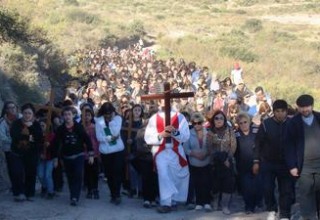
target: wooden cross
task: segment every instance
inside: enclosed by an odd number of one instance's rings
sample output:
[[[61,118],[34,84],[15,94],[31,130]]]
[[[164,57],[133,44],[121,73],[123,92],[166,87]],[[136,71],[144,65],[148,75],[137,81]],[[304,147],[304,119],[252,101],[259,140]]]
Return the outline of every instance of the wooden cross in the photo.
[[[49,136],[52,125],[51,121],[51,117],[54,110],[55,111],[59,113],[61,112],[61,109],[55,108],[54,105],[54,93],[52,89],[50,91],[50,97],[49,104],[47,105],[41,106],[43,105],[34,105],[37,110],[37,111],[41,109],[49,111],[48,112],[46,116],[46,129],[44,133],[45,139],[45,141],[49,141]],[[45,146],[44,151],[44,155],[46,155],[46,152],[47,150]]]
[[[128,126],[126,127],[122,127],[121,129],[122,131],[126,131],[127,133],[127,140],[132,138],[131,137],[133,131],[138,132],[139,129],[135,128],[132,127],[133,117],[132,110],[129,111]],[[126,168],[126,172],[125,176],[126,180],[128,180],[130,179],[129,170],[129,161],[126,166],[127,166]],[[131,144],[125,143],[127,147],[127,151],[128,157],[131,152]]]
[[[45,133],[48,134],[50,132],[51,124],[51,118],[52,114],[54,111],[60,114],[62,110],[59,108],[54,107],[54,93],[52,89],[50,91],[50,97],[49,104],[47,105],[39,105],[35,104],[36,111],[41,110],[46,110],[48,111],[46,117],[46,129]]]
[[[142,95],[141,98],[142,101],[147,100],[159,100],[164,99],[165,103],[164,102],[165,121],[165,126],[167,126],[171,124],[171,114],[170,116],[171,109],[170,100],[176,98],[183,98],[194,97],[194,93],[192,92],[176,93],[172,93],[170,89],[170,83],[166,82],[164,84],[164,93],[160,94]],[[170,137],[166,138],[166,143],[170,143],[171,141]]]
[[[132,113],[132,111],[129,111],[129,113],[128,126],[126,127],[122,127],[121,130],[123,131],[127,131],[127,139],[131,139],[132,132],[138,132],[139,128],[133,128],[132,125],[132,119],[133,121],[132,116],[133,118]],[[126,142],[127,146],[127,152],[130,153],[131,151],[131,144],[127,144]]]

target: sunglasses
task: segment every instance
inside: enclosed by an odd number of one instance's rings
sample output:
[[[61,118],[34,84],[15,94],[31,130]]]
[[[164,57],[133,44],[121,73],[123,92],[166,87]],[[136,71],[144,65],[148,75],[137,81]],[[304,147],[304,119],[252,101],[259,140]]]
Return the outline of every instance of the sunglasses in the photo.
[[[219,120],[224,120],[224,117],[214,117],[214,120],[218,121]]]
[[[239,122],[239,125],[247,124],[249,122],[246,121],[242,121],[244,122]]]
[[[196,125],[202,125],[203,122],[199,122],[201,121],[197,122],[194,122],[191,124]]]

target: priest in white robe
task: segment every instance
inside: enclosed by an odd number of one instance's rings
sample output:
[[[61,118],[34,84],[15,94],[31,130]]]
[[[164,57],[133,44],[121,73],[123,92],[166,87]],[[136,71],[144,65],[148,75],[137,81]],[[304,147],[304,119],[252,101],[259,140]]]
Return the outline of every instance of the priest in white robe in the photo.
[[[184,202],[187,200],[189,180],[189,172],[188,165],[182,145],[182,143],[187,141],[190,135],[188,123],[184,116],[178,112],[171,111],[171,124],[165,127],[165,112],[160,110],[160,111],[152,116],[149,120],[144,137],[147,144],[153,146],[152,151],[155,163],[155,168],[158,174],[160,197],[160,206],[157,210],[161,213],[167,213],[176,207],[177,202]],[[162,108],[165,101],[161,100]],[[169,141],[165,140],[169,138]]]

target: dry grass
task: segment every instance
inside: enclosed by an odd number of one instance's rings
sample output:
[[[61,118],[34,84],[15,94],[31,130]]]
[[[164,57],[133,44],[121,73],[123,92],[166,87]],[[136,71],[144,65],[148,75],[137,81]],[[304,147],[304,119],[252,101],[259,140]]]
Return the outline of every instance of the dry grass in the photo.
[[[162,59],[172,56],[177,58],[184,57],[187,61],[194,60],[200,65],[206,65],[222,76],[228,75],[235,60],[239,60],[245,71],[244,78],[251,88],[263,84],[271,94],[278,98],[286,98],[292,103],[299,94],[306,92],[314,95],[320,101],[320,69],[320,47],[319,43],[320,33],[320,25],[310,22],[314,17],[308,20],[308,16],[314,16],[320,13],[320,3],[316,0],[237,0],[233,1],[215,0],[184,0],[153,1],[147,0],[91,0],[35,0],[31,1],[5,0],[4,5],[11,9],[16,9],[22,16],[31,17],[33,27],[42,27],[48,34],[66,54],[84,46],[96,47],[102,38],[111,34],[120,37],[131,35],[134,22],[139,21],[148,34],[156,37],[156,43],[159,49],[157,53]],[[303,15],[306,22],[301,24],[297,22]],[[320,110],[320,102],[316,107]]]

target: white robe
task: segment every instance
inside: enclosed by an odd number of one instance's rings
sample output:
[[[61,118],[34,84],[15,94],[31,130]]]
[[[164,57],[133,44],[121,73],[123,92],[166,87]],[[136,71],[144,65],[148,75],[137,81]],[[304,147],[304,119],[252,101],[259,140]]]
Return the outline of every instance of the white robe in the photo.
[[[171,206],[173,201],[180,202],[184,202],[187,200],[189,181],[189,171],[188,166],[182,167],[179,162],[179,158],[176,152],[172,151],[173,144],[165,144],[165,149],[158,154],[155,159],[159,182],[160,199],[160,203],[162,206],[166,205]],[[163,139],[159,140],[158,137],[158,132],[156,123],[157,121],[157,114],[154,114],[149,120],[148,124],[146,128],[145,136],[145,140],[148,145],[152,145],[152,152],[154,156],[159,149],[159,145],[164,141]],[[178,150],[180,155],[186,160],[186,157],[183,148],[181,144],[189,139],[190,133],[188,123],[184,116],[178,112],[179,126],[178,130],[180,134],[174,137],[179,143]],[[158,114],[164,119],[164,112],[159,112]],[[171,110],[171,118],[177,113]]]

